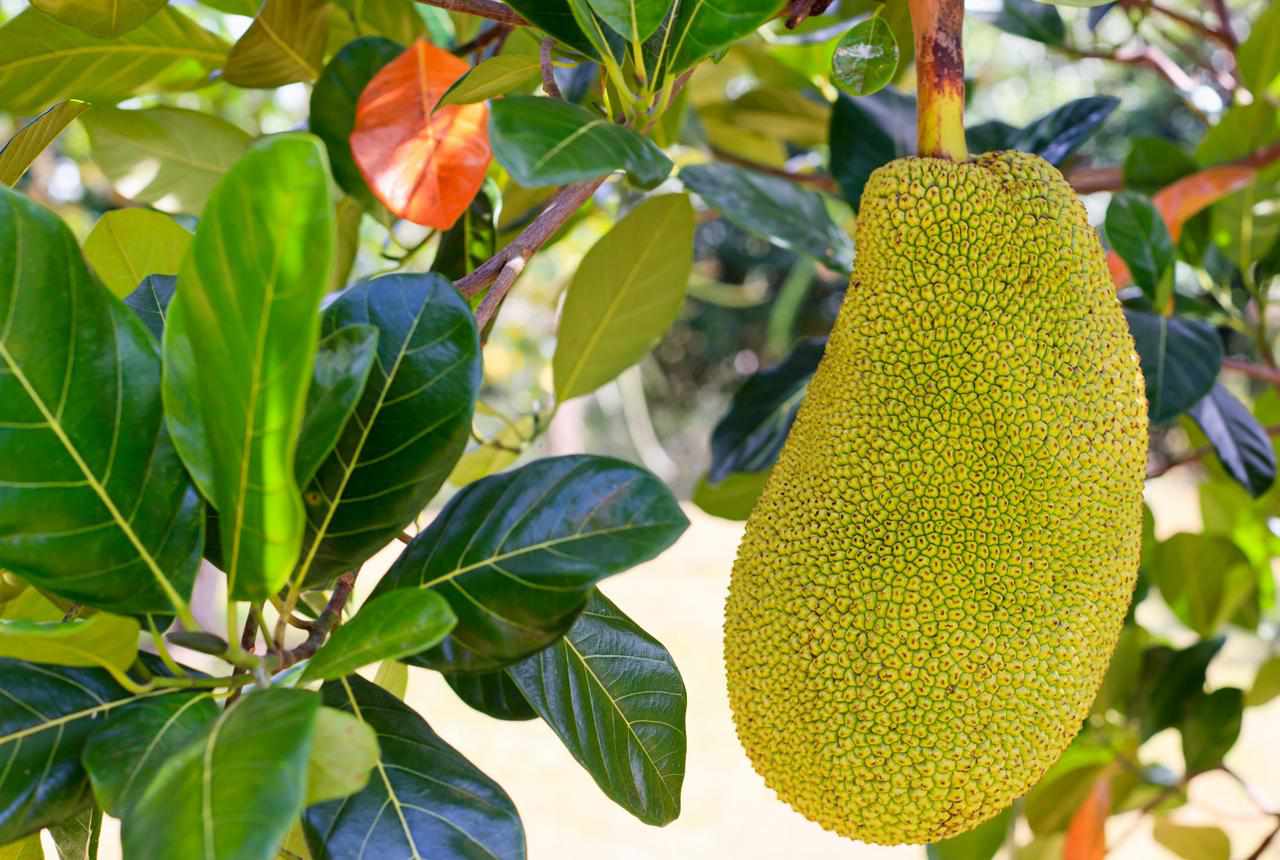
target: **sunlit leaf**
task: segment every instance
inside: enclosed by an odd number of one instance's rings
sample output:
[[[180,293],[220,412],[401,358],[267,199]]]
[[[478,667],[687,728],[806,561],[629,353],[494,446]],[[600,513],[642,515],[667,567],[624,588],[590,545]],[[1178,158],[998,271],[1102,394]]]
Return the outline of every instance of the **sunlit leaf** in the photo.
[[[265,0],[250,27],[235,44],[227,57],[223,73],[224,80],[235,86],[251,88],[272,88],[299,81],[311,81],[320,76],[327,34],[327,18],[323,13],[325,0]]]
[[[1255,101],[1268,97],[1280,96],[1280,7],[1273,3],[1265,6],[1251,23],[1248,38],[1239,45],[1237,59],[1240,72],[1240,84],[1251,91]]]
[[[339,628],[309,662],[301,681],[333,680],[350,674],[366,665],[383,660],[397,660],[423,651],[438,645],[455,625],[457,620],[448,602],[435,591],[413,589],[384,594],[363,605],[353,618]]]
[[[1230,860],[1231,852],[1231,845],[1229,837],[1221,828],[1213,826],[1198,826],[1178,824],[1165,817],[1156,819],[1152,829],[1152,834],[1156,842],[1183,860]]]
[[[1256,587],[1256,577],[1246,557],[1229,538],[1187,532],[1174,535],[1157,546],[1151,566],[1151,577],[1165,601],[1181,621],[1202,636],[1207,637],[1217,632],[1251,595]]]
[[[166,6],[168,0],[32,0],[33,6],[63,23],[104,39],[116,37],[135,28]]]
[[[87,262],[107,288],[121,298],[130,296],[149,275],[175,275],[191,241],[191,234],[166,215],[148,209],[131,208],[106,212],[96,223],[84,241],[84,255]]]
[[[1266,704],[1280,695],[1280,655],[1274,655],[1263,662],[1258,669],[1253,682],[1246,696],[1245,704],[1250,707],[1256,707]]]
[[[364,789],[379,758],[379,747],[376,733],[369,725],[348,712],[325,706],[318,711],[307,774],[306,806],[350,796]]]
[[[23,126],[0,150],[0,184],[14,186],[37,156],[48,146],[69,123],[89,107],[87,102],[71,99],[53,106]]]
[[[671,73],[678,73],[692,66],[699,61],[752,32],[780,12],[786,4],[781,0],[736,0],[732,3],[721,3],[710,0],[681,0],[669,33],[672,46],[669,51],[668,67]]]
[[[642,42],[657,30],[673,4],[673,0],[585,0],[590,8],[616,33],[624,39],[638,43]]]
[[[0,657],[33,659],[41,664],[84,667],[99,666],[124,672],[134,661],[138,652],[139,622],[133,618],[100,612],[83,619],[53,622],[13,620],[0,620]]]
[[[840,38],[832,57],[831,78],[836,85],[853,96],[865,96],[881,90],[892,81],[897,71],[899,60],[898,44],[891,29],[883,18],[876,16],[859,23]]]
[[[525,89],[527,84],[540,78],[540,59],[537,55],[509,53],[488,58],[469,70],[449,87],[437,104],[437,109],[454,104],[471,104]]]

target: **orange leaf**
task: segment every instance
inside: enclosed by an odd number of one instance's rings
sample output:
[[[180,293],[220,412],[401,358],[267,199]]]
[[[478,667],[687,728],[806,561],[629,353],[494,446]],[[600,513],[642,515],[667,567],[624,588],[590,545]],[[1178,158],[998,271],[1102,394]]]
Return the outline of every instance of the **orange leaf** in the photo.
[[[489,108],[483,103],[447,106],[432,112],[444,92],[470,68],[466,62],[424,40],[419,40],[398,57],[380,70],[364,89],[358,101],[350,142],[354,159],[372,192],[393,214],[428,227],[447,229],[461,216],[481,188],[491,156],[487,125]]]
[[[1176,181],[1155,194],[1152,201],[1165,223],[1172,238],[1176,243],[1186,222],[1208,206],[1250,184],[1257,175],[1258,167],[1235,164],[1225,164],[1202,170]],[[1109,269],[1117,288],[1131,283],[1131,274],[1119,255],[1112,251],[1106,257]]]
[[[1111,769],[1103,769],[1085,800],[1073,815],[1067,830],[1063,850],[1063,860],[1104,860],[1106,853],[1105,825],[1111,808]]]

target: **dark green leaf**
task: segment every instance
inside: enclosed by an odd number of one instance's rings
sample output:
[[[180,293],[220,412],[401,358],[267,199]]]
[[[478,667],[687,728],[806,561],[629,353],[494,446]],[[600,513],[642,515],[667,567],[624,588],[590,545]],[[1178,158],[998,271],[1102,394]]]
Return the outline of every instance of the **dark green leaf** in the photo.
[[[306,486],[324,461],[331,453],[362,395],[375,358],[379,332],[375,326],[357,324],[338,329],[326,335],[318,344],[311,383],[308,392],[303,422],[298,438],[295,463],[295,478],[298,486]]]
[[[1095,96],[1074,100],[1038,118],[1017,132],[1006,147],[1039,155],[1051,164],[1060,165],[1093,135],[1120,104],[1120,99],[1110,96]]]
[[[712,483],[705,477],[698,482],[692,497],[692,502],[708,514],[735,521],[745,521],[763,491],[770,471],[754,473],[731,473],[719,482]]]
[[[113,817],[123,817],[150,783],[161,767],[184,748],[203,737],[221,712],[211,692],[175,693],[132,701],[122,706],[89,737],[82,754],[82,762],[91,779],[97,802]]]
[[[533,708],[548,723],[606,795],[645,823],[661,826],[678,817],[686,751],[685,715],[687,698],[681,675],[667,650],[601,594],[593,591],[584,611],[561,641],[506,670]]]
[[[1128,266],[1135,282],[1153,302],[1160,295],[1162,281],[1171,272],[1175,259],[1175,250],[1171,236],[1163,219],[1149,198],[1136,192],[1122,190],[1113,197],[1107,210],[1105,221],[1105,232],[1112,247]]]
[[[1022,130],[999,120],[992,120],[966,128],[966,142],[971,152],[976,153],[992,152],[1014,148],[1015,140]]]
[[[639,44],[653,34],[662,23],[673,3],[673,0],[586,0],[591,9],[616,33],[624,39]]]
[[[72,99],[57,104],[45,111],[22,127],[0,150],[0,184],[14,186],[39,154],[54,140],[69,123],[89,107],[88,102]]]
[[[1123,166],[1125,187],[1144,193],[1150,194],[1197,170],[1198,166],[1192,155],[1180,146],[1166,139],[1154,137],[1137,137],[1132,140]]]
[[[812,256],[843,272],[851,271],[854,252],[853,243],[848,234],[833,221],[820,194],[803,188],[791,181],[723,163],[712,163],[683,168],[679,175],[684,184],[734,224],[760,234],[780,246]]]
[[[1054,6],[1034,0],[1003,0],[1002,9],[990,20],[996,27],[1006,32],[1050,45],[1063,45],[1066,34],[1066,26],[1059,12]]]
[[[735,0],[731,3],[718,3],[711,0],[681,0],[668,37],[673,46],[669,50],[668,70],[673,74],[681,72],[753,31],[776,15],[786,4],[781,0]]]
[[[612,458],[578,455],[541,459],[511,472],[484,478],[463,488],[428,527],[415,538],[374,590],[374,596],[404,588],[435,588],[449,601],[460,621],[443,645],[406,662],[446,671],[488,670],[512,663],[550,645],[570,628],[597,581],[655,557],[677,539],[689,523],[668,488],[646,470]]]
[[[830,170],[839,185],[844,199],[857,211],[865,184],[875,169],[913,151],[915,143],[915,100],[890,90],[883,90],[871,96],[857,99],[841,94],[832,111],[829,137],[830,149]]]
[[[105,213],[96,223],[85,240],[83,250],[86,261],[104,285],[116,295],[123,298],[134,292],[145,277],[153,275],[175,276],[193,236],[166,214],[143,208],[126,208]]]
[[[497,239],[496,216],[501,204],[500,192],[493,180],[487,179],[479,192],[455,225],[443,234],[431,270],[452,281],[456,281],[472,271],[495,253]]]
[[[1229,474],[1256,498],[1265,493],[1273,485],[1276,475],[1275,452],[1266,431],[1245,405],[1220,383],[1215,383],[1207,395],[1188,409],[1188,413],[1196,422],[1213,445],[1223,466]]]
[[[333,208],[323,150],[318,140],[308,135],[280,135],[259,143],[233,167],[213,191],[181,270],[164,333],[164,394],[168,427],[196,483],[217,510],[229,594],[238,599],[264,599],[282,588],[297,560],[304,529],[304,510],[294,475],[296,445],[319,335],[320,303],[330,282],[334,240]]]
[[[1220,636],[1200,641],[1180,651],[1164,646],[1155,646],[1144,653],[1142,677],[1144,683],[1142,692],[1142,736],[1144,740],[1164,729],[1178,725],[1186,715],[1188,703],[1203,692],[1208,665],[1225,644],[1225,638]]]
[[[448,602],[435,591],[410,589],[384,594],[362,606],[354,617],[335,631],[327,642],[309,662],[300,681],[332,680],[352,673],[366,665],[382,660],[397,660],[437,646],[453,628],[457,620]]]
[[[219,656],[223,655],[228,651],[228,642],[220,636],[202,630],[190,631],[178,629],[165,633],[165,639],[173,644],[199,652]]]
[[[101,723],[99,719],[128,702],[127,694],[104,670],[43,666],[7,658],[0,663],[0,754],[0,846],[75,814],[90,802],[89,780],[79,761],[87,738]]]
[[[1188,776],[1217,768],[1234,745],[1240,734],[1244,705],[1244,692],[1235,688],[1221,688],[1193,698],[1179,727],[1182,739],[1182,747]]]
[[[809,338],[800,342],[782,362],[747,379],[733,396],[728,410],[714,428],[711,438],[711,464],[707,479],[716,484],[734,472],[756,473],[771,469],[795,419],[809,382],[817,368],[825,347],[825,339]]]
[[[324,0],[264,0],[252,24],[235,43],[227,57],[223,71],[223,79],[234,86],[252,88],[275,88],[289,83],[315,80],[320,73],[327,37],[327,19]]]
[[[149,858],[203,857],[224,860],[274,860],[277,849],[304,808],[308,762],[321,698],[315,692],[274,688],[250,693],[222,712],[202,736],[193,738],[161,765],[125,812],[122,822],[123,856]]]
[[[445,673],[443,677],[459,698],[474,709],[494,718],[510,721],[523,721],[537,718],[537,714],[504,669],[490,672]]]
[[[152,275],[143,279],[136,289],[124,299],[125,304],[135,312],[154,337],[158,346],[163,336],[164,323],[168,307],[176,288],[176,276],[160,275]]]
[[[380,212],[383,208],[373,195],[354,161],[349,141],[350,135],[354,128],[356,104],[363,89],[381,68],[404,52],[402,46],[388,39],[377,37],[364,37],[348,43],[326,65],[311,94],[309,121],[309,129],[324,141],[335,181],[348,194],[355,198],[370,212]]]
[[[585,181],[623,169],[641,187],[652,188],[670,175],[672,163],[656,145],[636,132],[578,106],[556,99],[531,96],[511,96],[493,103],[490,114],[490,135],[494,156],[519,184],[530,187]]]
[[[1007,809],[971,830],[960,835],[928,846],[926,853],[927,860],[992,860],[1008,840],[1014,822],[1013,809]]]
[[[68,599],[119,613],[164,612],[184,603],[193,583],[203,540],[203,506],[165,434],[160,398],[161,364],[157,348],[136,316],[90,276],[71,232],[52,213],[23,196],[0,187],[0,331],[0,553],[0,564],[38,586]]]
[[[567,0],[511,0],[508,4],[529,21],[566,45],[592,58],[598,58],[598,54],[579,26]]]
[[[134,29],[165,7],[168,0],[93,0],[33,0],[33,6],[63,23],[103,39],[110,39]]]
[[[324,585],[344,571],[355,568],[381,549],[419,515],[446,479],[466,444],[481,376],[479,345],[472,312],[450,283],[436,275],[396,274],[354,284],[325,310],[323,325],[326,333],[354,324],[372,325],[379,330],[377,353],[364,393],[335,448],[306,489],[307,533],[299,569],[310,586]]]
[[[1166,423],[1187,410],[1211,390],[1221,365],[1223,352],[1220,339],[1212,327],[1202,321],[1179,317],[1168,317],[1126,309],[1124,313],[1134,339],[1145,381],[1149,416],[1153,423]]]
[[[859,23],[847,32],[838,42],[832,57],[831,78],[837,86],[853,96],[865,96],[877,92],[892,82],[899,64],[899,48],[895,37],[888,23],[882,17],[876,16]]]
[[[365,788],[351,797],[307,808],[303,820],[308,844],[315,859],[420,857],[432,860],[477,860],[482,857],[521,860],[526,856],[524,832],[514,805],[501,788],[440,738],[411,708],[376,685],[357,676],[323,684],[322,693],[325,705],[350,712],[371,726],[377,734],[382,758]]]

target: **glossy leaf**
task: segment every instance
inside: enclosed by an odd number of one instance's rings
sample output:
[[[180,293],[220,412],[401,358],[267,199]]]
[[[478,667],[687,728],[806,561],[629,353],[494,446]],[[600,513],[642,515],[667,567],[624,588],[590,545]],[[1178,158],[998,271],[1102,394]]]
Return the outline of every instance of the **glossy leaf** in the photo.
[[[839,96],[831,114],[829,135],[830,151],[830,170],[839,185],[843,197],[856,211],[867,180],[875,169],[915,150],[915,100],[893,91],[883,90],[871,96],[855,99],[843,94]]]
[[[683,183],[734,224],[762,235],[779,246],[812,256],[843,272],[851,272],[854,249],[852,239],[832,219],[821,196],[788,180],[722,163],[712,163],[683,168],[679,174]]]
[[[96,801],[113,817],[121,818],[130,810],[161,768],[184,748],[202,738],[221,712],[211,692],[175,693],[141,699],[124,704],[93,732],[85,745],[81,759],[91,780]]]
[[[1066,36],[1066,27],[1060,13],[1054,6],[1031,0],[1002,0],[1002,8],[991,18],[991,23],[998,28],[1011,34],[1054,46],[1063,44]]]
[[[1221,828],[1213,826],[1195,826],[1176,823],[1162,816],[1154,822],[1152,834],[1156,842],[1173,854],[1184,860],[1230,860],[1231,846],[1229,837]]]
[[[434,588],[446,598],[460,621],[444,644],[406,662],[446,671],[483,671],[512,663],[550,645],[570,628],[597,581],[653,558],[673,543],[689,523],[666,486],[645,470],[612,458],[578,455],[541,459],[508,473],[487,477],[460,490],[427,529],[419,533],[375,588],[374,597],[403,588]]]
[[[1012,809],[1007,809],[969,831],[946,840],[929,845],[926,850],[926,860],[992,860],[1008,840],[1014,821]]]
[[[599,592],[593,592],[583,613],[561,641],[506,671],[532,706],[610,798],[645,823],[661,826],[679,815],[686,749],[685,716],[687,697],[679,671],[667,650]]]
[[[1223,758],[1234,746],[1240,734],[1244,707],[1244,695],[1242,690],[1234,688],[1221,688],[1197,697],[1189,703],[1188,712],[1180,725],[1184,759],[1188,775],[1205,772],[1221,766]]]
[[[714,428],[711,438],[711,464],[707,479],[713,483],[722,481],[734,472],[751,473],[766,471],[773,466],[791,428],[810,381],[824,352],[825,339],[809,338],[800,342],[782,362],[747,379],[733,396],[728,410]]]
[[[333,211],[323,150],[318,139],[302,135],[283,135],[261,142],[233,167],[213,192],[181,270],[164,331],[164,398],[169,429],[196,483],[217,510],[229,593],[237,599],[266,599],[285,583],[298,557],[304,526],[304,511],[295,477],[295,451],[319,336],[319,307],[330,280],[334,239]]]
[[[273,688],[249,693],[221,713],[202,736],[184,745],[162,765],[124,814],[122,822],[123,854],[127,857],[196,857],[235,860],[275,860],[276,850],[303,809],[307,784],[307,768],[321,697],[310,691]]]
[[[301,681],[332,680],[351,674],[362,667],[381,660],[397,660],[437,646],[453,628],[457,620],[448,602],[435,591],[411,589],[387,593],[365,604],[350,621],[339,627],[309,662]]]
[[[1051,164],[1060,165],[1093,135],[1120,104],[1120,99],[1110,96],[1094,96],[1074,100],[1038,118],[1015,133],[1006,148],[1029,152],[1040,156]]]
[[[672,163],[653,143],[633,130],[614,123],[583,108],[557,99],[531,96],[511,96],[493,103],[489,127],[494,156],[520,185],[528,187],[563,184],[588,180],[623,169],[639,186],[653,188],[670,174]]]
[[[1168,317],[1126,309],[1124,313],[1134,339],[1145,381],[1149,416],[1153,423],[1169,422],[1187,410],[1208,393],[1214,385],[1222,360],[1222,344],[1213,328],[1201,321],[1180,317]]]
[[[353,713],[376,731],[380,748],[380,760],[365,789],[352,797],[307,808],[303,820],[308,844],[316,860],[370,860],[387,857],[421,857],[436,860],[469,860],[480,857],[522,860],[526,856],[524,832],[514,805],[501,788],[440,738],[411,708],[374,684],[357,676],[324,684],[322,693],[325,705]]]
[[[45,150],[69,123],[89,107],[88,103],[73,98],[54,105],[26,124],[0,149],[0,185],[14,186],[39,154]]]
[[[512,0],[508,4],[526,19],[564,44],[589,57],[598,58],[598,54],[590,41],[582,31],[572,11],[568,0]]]
[[[136,316],[91,277],[69,230],[52,213],[21,195],[0,187],[0,331],[0,553],[0,564],[33,584],[66,598],[118,613],[167,612],[183,602],[192,587],[203,541],[203,507],[165,432],[160,399],[160,354]]]
[[[176,276],[154,275],[144,278],[137,288],[124,299],[125,304],[135,312],[154,337],[158,345],[161,341],[167,309],[176,289]]]
[[[1235,614],[1254,592],[1257,578],[1247,558],[1230,539],[1222,536],[1187,532],[1174,535],[1157,546],[1152,560],[1150,574],[1166,603],[1182,622],[1202,636],[1211,636]]]
[[[165,7],[169,0],[32,0],[32,6],[63,23],[104,39],[110,39],[132,30]]]
[[[540,57],[535,54],[510,53],[491,57],[472,68],[454,82],[439,100],[437,108],[455,104],[471,104],[522,90],[531,82],[538,80],[540,76]]]
[[[133,618],[100,612],[83,619],[49,622],[17,620],[0,620],[0,657],[33,659],[40,664],[85,667],[99,666],[123,672],[133,664],[138,652],[139,622]]]
[[[112,103],[148,89],[182,89],[202,84],[222,63],[228,48],[225,42],[173,7],[166,7],[127,34],[111,39],[102,39],[66,25],[33,8],[26,9],[0,27],[0,110],[21,114],[35,113],[55,102],[73,97],[91,103]],[[104,62],[114,71],[103,74]]]
[[[1256,498],[1265,493],[1274,483],[1276,475],[1275,452],[1266,431],[1245,405],[1220,383],[1215,383],[1209,393],[1189,409],[1188,413],[1196,422],[1214,447],[1220,461],[1229,474]]]
[[[379,331],[375,326],[357,324],[335,330],[327,334],[318,344],[295,456],[295,480],[300,487],[305,487],[332,452],[362,395],[375,360]]]
[[[1247,707],[1255,707],[1267,704],[1280,695],[1280,655],[1273,655],[1262,663],[1246,696],[1245,703]]]
[[[101,718],[125,704],[128,695],[104,670],[42,666],[13,659],[0,659],[0,743],[0,846],[78,813],[89,802],[89,782],[79,758],[88,736],[101,725]]]
[[[148,275],[175,276],[192,238],[190,233],[164,214],[148,209],[130,208],[106,212],[96,223],[84,241],[84,255],[87,262],[104,285],[118,297],[125,298],[134,292]]]
[[[673,3],[673,0],[586,0],[591,10],[617,34],[624,39],[639,44],[653,34],[662,23]]]
[[[371,191],[390,212],[424,226],[447,230],[461,216],[479,191],[491,158],[487,127],[489,108],[481,103],[436,108],[439,99],[470,67],[462,60],[422,39],[375,73],[358,99],[350,144],[354,160]]]
[[[537,719],[538,715],[505,669],[486,672],[445,673],[443,677],[459,698],[474,709],[494,718],[509,721],[523,721]]]
[[[480,191],[453,227],[442,235],[431,270],[452,281],[456,281],[472,271],[494,254],[497,248],[497,233],[496,216],[501,207],[501,195],[496,184],[487,178]]]
[[[96,106],[81,118],[92,142],[92,158],[123,196],[168,212],[200,213],[213,187],[249,146],[250,137],[236,126],[209,114],[168,107],[126,111]]]
[[[585,254],[569,285],[559,323],[553,365],[555,395],[559,402],[592,392],[647,355],[680,315],[693,262],[695,214],[686,194],[670,194],[649,198],[621,219]]]
[[[354,160],[349,139],[354,128],[357,102],[364,88],[379,70],[403,53],[402,45],[381,37],[364,37],[348,43],[328,62],[313,89],[310,102],[309,129],[324,141],[335,180],[344,191],[359,201],[367,210],[376,211],[382,207],[370,190]]]
[[[719,3],[712,0],[681,0],[669,36],[673,43],[668,64],[670,73],[678,73],[752,32],[780,12],[785,4],[780,0],[736,0],[732,3]]]
[[[745,521],[762,493],[770,471],[753,473],[732,473],[716,483],[704,477],[697,483],[691,501],[708,514],[735,521]]]
[[[379,746],[376,733],[369,725],[347,712],[329,707],[322,707],[318,712],[308,768],[306,802],[307,806],[347,797],[364,789],[379,759]]]
[[[234,45],[227,57],[223,73],[224,80],[235,86],[251,88],[272,88],[295,82],[315,80],[321,73],[327,35],[327,18],[324,12],[325,0],[265,0],[249,28]]]
[[[876,15],[857,24],[840,38],[832,57],[831,79],[838,87],[853,96],[865,96],[877,92],[892,82],[899,64],[899,51],[896,39],[888,23]]]
[[[1121,191],[1112,198],[1106,214],[1105,231],[1110,244],[1126,263],[1136,283],[1148,297],[1155,298],[1161,294],[1161,283],[1171,271],[1175,260],[1175,251],[1173,241],[1163,221],[1151,201],[1137,192]]]
[[[381,549],[419,515],[442,485],[466,444],[481,376],[479,344],[471,310],[450,284],[436,275],[396,274],[354,284],[326,309],[322,325],[326,334],[352,324],[371,324],[379,330],[376,359],[364,391],[335,448],[306,489],[307,534],[299,570],[311,586],[325,585],[345,570],[354,569]]]

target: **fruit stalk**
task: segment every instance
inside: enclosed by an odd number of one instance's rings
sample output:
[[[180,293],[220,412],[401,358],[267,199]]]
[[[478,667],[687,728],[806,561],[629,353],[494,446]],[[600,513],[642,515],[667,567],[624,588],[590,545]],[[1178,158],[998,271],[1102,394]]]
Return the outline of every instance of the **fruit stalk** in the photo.
[[[964,0],[908,0],[915,42],[918,106],[918,154],[923,157],[942,158],[962,163],[968,158],[963,115],[965,94],[962,36]]]

